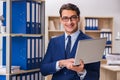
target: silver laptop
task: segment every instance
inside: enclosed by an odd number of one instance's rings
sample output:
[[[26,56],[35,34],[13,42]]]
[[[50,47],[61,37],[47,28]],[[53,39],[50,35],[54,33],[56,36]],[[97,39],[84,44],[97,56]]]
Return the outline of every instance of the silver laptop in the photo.
[[[78,46],[76,52],[74,65],[79,65],[80,63],[81,58],[84,62],[84,64],[92,63],[100,61],[102,58],[106,44],[106,40],[108,39],[105,38],[101,38],[99,39],[95,39],[81,40],[78,42]]]

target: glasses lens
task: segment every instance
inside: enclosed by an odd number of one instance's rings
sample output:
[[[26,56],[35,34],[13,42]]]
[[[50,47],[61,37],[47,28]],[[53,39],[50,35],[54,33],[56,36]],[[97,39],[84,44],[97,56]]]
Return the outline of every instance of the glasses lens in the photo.
[[[76,21],[78,17],[79,16],[74,15],[70,17],[64,16],[63,15],[62,20],[65,22],[69,21],[69,19],[72,21]]]
[[[75,16],[71,16],[70,19],[73,21],[77,20],[78,16],[74,15]]]
[[[62,17],[62,20],[65,22],[69,21],[69,17]]]

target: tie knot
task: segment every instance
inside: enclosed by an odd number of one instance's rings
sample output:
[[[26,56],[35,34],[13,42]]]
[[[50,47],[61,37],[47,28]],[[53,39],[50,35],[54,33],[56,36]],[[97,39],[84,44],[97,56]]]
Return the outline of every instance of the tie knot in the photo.
[[[66,36],[68,37],[68,40],[72,38],[71,37],[70,35]]]

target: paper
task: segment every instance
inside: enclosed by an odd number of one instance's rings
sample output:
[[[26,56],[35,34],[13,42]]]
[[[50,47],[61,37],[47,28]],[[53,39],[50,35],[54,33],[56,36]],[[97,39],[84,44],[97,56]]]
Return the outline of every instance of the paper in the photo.
[[[108,66],[109,65],[120,65],[120,52],[119,54],[117,53],[113,53],[111,54],[107,54],[106,57]]]

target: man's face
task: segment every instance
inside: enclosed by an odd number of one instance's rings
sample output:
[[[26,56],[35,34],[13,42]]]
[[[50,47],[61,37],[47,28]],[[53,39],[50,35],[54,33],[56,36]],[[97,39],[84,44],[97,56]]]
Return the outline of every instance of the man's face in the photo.
[[[78,23],[80,20],[79,16],[77,16],[77,13],[75,11],[71,10],[63,10],[62,13],[62,17],[61,15],[60,20],[64,27],[67,34],[70,34],[76,32],[78,29]]]

